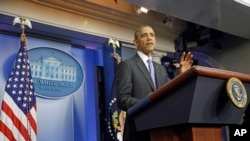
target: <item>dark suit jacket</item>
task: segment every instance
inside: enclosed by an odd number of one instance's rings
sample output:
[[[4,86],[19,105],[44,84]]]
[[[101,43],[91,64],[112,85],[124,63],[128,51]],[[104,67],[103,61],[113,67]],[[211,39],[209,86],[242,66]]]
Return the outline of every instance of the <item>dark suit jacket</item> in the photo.
[[[156,82],[157,88],[155,88],[152,80],[147,68],[141,59],[138,54],[137,54],[132,57],[119,63],[116,73],[116,78],[115,82],[116,86],[117,102],[119,108],[125,111],[126,111],[131,107],[137,103],[142,99],[146,97],[152,92],[167,82],[169,79],[167,75],[166,69],[161,65],[157,63],[153,62],[154,67],[156,76]],[[146,141],[150,139],[149,134],[146,132],[137,132],[132,118],[127,115],[126,117],[124,133],[124,140],[122,141]]]

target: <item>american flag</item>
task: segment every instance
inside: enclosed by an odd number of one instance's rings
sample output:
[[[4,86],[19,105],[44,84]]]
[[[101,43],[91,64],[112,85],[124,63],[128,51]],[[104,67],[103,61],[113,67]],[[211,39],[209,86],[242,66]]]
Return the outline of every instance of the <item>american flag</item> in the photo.
[[[21,46],[18,52],[14,65],[14,67],[11,72],[6,84],[2,104],[0,118],[0,141],[36,141],[37,131],[36,116],[37,112],[36,105],[36,98],[34,92],[34,86],[32,81],[31,72],[28,60],[28,56],[25,37],[24,35],[24,40],[21,40]]]

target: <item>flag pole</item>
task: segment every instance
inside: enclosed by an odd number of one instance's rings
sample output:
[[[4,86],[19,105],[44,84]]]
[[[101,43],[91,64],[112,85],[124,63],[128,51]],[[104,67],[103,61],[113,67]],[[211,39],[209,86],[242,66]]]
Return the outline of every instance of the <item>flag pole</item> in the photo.
[[[28,61],[27,46],[27,41],[25,33],[25,26],[29,27],[31,30],[32,26],[32,25],[29,19],[26,19],[22,17],[15,17],[13,21],[13,26],[16,26],[14,25],[19,24],[20,26],[21,32],[20,36],[20,40],[22,45],[20,46],[23,48],[24,52],[23,57],[24,55],[26,59],[24,59],[24,65],[27,66],[29,66]],[[27,128],[26,128],[28,133],[27,138],[26,136],[27,141],[31,141],[34,140],[32,136],[31,138],[31,118],[32,118],[29,111],[31,107],[30,103],[29,101],[31,97],[30,97],[29,93],[32,91],[30,87],[27,87],[25,89],[25,90],[27,93],[25,94],[27,98],[25,104],[27,105],[26,109],[27,113]],[[26,87],[27,86],[30,84],[30,80],[28,78],[29,76],[27,75],[32,75],[28,72],[31,71],[26,67],[25,66],[24,72],[25,70]]]
[[[116,102],[116,96],[114,89],[116,89],[115,86],[114,81],[113,83],[111,95],[111,97],[109,105],[109,111],[111,115],[109,123],[109,126],[111,126],[114,128],[110,128],[113,136],[112,135],[113,141],[117,141],[122,139],[124,126],[125,122],[126,112],[119,109]],[[111,54],[116,62],[114,64],[114,70],[116,70],[117,65],[121,62],[121,58],[119,54],[116,51],[117,48],[121,48],[120,47],[119,41],[115,38],[113,37],[109,39],[108,44],[113,46],[113,53],[111,53]]]

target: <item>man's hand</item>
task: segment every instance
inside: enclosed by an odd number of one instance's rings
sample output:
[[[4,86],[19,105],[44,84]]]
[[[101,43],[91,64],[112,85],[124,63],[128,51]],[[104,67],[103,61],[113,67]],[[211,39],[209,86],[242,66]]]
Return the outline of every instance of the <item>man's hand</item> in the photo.
[[[180,59],[180,71],[179,69],[180,73],[182,73],[189,69],[189,67],[190,69],[193,63],[193,54],[192,56],[191,52],[185,53],[187,52],[183,52]]]

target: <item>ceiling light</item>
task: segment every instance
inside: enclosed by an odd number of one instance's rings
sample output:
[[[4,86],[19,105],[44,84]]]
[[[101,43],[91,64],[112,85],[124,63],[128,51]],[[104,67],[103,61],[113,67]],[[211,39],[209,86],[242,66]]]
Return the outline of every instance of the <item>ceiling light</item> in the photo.
[[[246,6],[250,7],[250,0],[234,0],[234,1]]]
[[[138,7],[136,11],[137,14],[141,14],[142,13],[147,14],[149,10],[150,9],[148,9],[144,7]]]
[[[147,12],[148,14],[148,9],[144,7],[140,7],[140,10],[141,12],[146,14]]]

